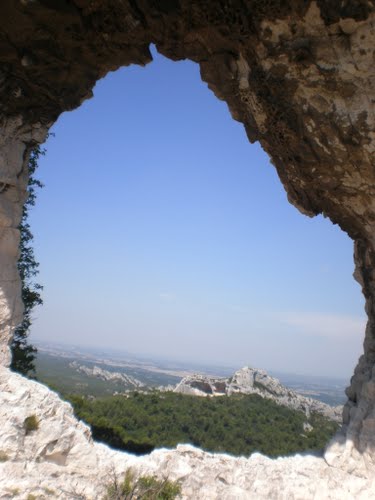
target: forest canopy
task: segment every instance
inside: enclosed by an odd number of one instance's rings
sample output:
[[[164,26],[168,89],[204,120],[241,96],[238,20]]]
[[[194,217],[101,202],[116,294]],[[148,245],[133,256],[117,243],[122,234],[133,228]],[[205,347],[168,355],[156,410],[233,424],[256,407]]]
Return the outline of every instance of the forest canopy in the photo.
[[[77,416],[86,422],[91,426],[94,438],[104,442],[115,448],[139,454],[149,453],[155,448],[166,447],[171,448],[180,443],[188,443],[212,452],[225,452],[230,454],[247,456],[256,451],[272,456],[284,455],[298,452],[321,450],[337,430],[338,425],[318,414],[312,414],[308,420],[305,414],[282,406],[256,395],[239,395],[205,398],[169,392],[156,392],[148,394],[135,392],[127,396],[121,395],[98,399],[73,396],[69,398],[73,405]],[[305,428],[307,422],[313,427],[309,430]]]

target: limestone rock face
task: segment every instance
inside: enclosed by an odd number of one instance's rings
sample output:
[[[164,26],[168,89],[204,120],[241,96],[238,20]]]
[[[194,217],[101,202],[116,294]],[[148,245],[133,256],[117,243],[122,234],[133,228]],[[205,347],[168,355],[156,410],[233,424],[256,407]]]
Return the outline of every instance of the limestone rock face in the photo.
[[[106,486],[116,474],[119,480],[130,466],[138,475],[155,475],[181,481],[183,499],[224,500],[275,499],[293,498],[307,500],[319,499],[356,500],[375,500],[375,478],[364,478],[329,466],[322,457],[310,455],[271,459],[257,453],[249,457],[234,457],[223,454],[211,454],[188,445],[179,445],[175,450],[158,450],[147,456],[137,457],[125,453],[113,451],[105,445],[93,442],[88,427],[75,419],[71,406],[46,387],[33,381],[27,380],[5,368],[0,369],[0,499],[16,498],[27,500],[29,494],[39,498],[100,500],[104,497]],[[29,432],[25,427],[25,418],[35,415],[39,427]]]
[[[212,396],[231,395],[235,393],[248,394],[256,394],[265,398],[270,399],[279,404],[295,410],[303,411],[308,417],[311,412],[320,413],[330,419],[338,422],[342,422],[342,407],[332,407],[324,403],[314,399],[306,397],[282,385],[279,380],[271,376],[264,370],[256,369],[249,367],[245,367],[235,372],[233,376],[229,378],[216,378],[197,374],[185,377],[181,381],[174,389],[175,392],[199,396]]]
[[[49,129],[39,123],[32,124],[25,124],[20,116],[8,118],[0,115],[0,260],[1,264],[0,277],[0,361],[1,365],[7,365],[10,360],[8,345],[12,337],[14,326],[22,321],[23,306],[20,297],[21,290],[17,267],[17,262],[19,251],[19,236],[18,227],[22,212],[22,208],[25,198],[25,189],[27,185],[27,175],[28,145],[43,142]]]
[[[354,240],[355,278],[360,283],[365,297],[368,322],[365,334],[364,350],[347,391],[348,399],[343,415],[344,425],[343,432],[330,447],[327,458],[331,465],[366,476],[374,475],[375,461],[375,156],[375,83],[374,60],[375,9],[374,0],[327,1],[319,0],[295,0],[290,2],[254,0],[165,0],[158,2],[147,0],[33,0],[2,0],[0,7],[0,304],[0,364],[10,364],[8,344],[22,314],[19,278],[17,274],[18,231],[27,180],[26,164],[30,148],[43,141],[50,126],[62,112],[76,108],[85,99],[91,97],[94,83],[109,71],[131,64],[145,64],[151,61],[149,46],[153,42],[159,51],[173,60],[189,59],[199,64],[202,78],[219,98],[226,101],[233,118],[243,123],[250,141],[258,140],[271,158],[291,202],[302,212],[310,216],[322,214],[338,224]]]

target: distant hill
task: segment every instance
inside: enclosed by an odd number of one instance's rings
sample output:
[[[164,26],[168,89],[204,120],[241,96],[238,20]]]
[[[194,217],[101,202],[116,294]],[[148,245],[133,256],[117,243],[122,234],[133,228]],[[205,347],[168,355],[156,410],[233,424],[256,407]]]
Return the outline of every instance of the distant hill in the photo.
[[[142,384],[147,388],[163,386],[174,386],[185,377],[197,374],[214,378],[230,378],[236,368],[225,367],[213,365],[199,365],[192,363],[144,358],[126,352],[77,346],[71,346],[45,342],[37,343],[38,353],[36,363],[38,379],[62,393],[87,394],[99,397],[133,390],[137,385]],[[276,375],[283,385],[297,393],[310,398],[324,402],[332,406],[342,405],[347,400],[344,391],[348,381],[319,376],[310,376],[293,374],[275,373],[271,371],[269,375]]]
[[[128,366],[118,366],[97,360],[84,359],[66,355],[62,356],[39,351],[36,361],[36,373],[37,379],[62,394],[92,395],[96,397],[107,396],[142,387],[156,387],[162,385],[177,384],[183,376],[177,376],[166,373]]]
[[[307,417],[313,412],[317,412],[330,419],[335,421],[340,422],[342,418],[342,406],[333,407],[322,402],[302,395],[282,385],[279,380],[271,376],[264,370],[256,369],[249,367],[245,367],[235,372],[230,378],[218,378],[197,374],[190,376],[184,377],[175,388],[174,392],[198,396],[219,396],[237,394],[256,394],[264,398],[272,400],[276,403],[287,407],[294,410],[303,411]]]

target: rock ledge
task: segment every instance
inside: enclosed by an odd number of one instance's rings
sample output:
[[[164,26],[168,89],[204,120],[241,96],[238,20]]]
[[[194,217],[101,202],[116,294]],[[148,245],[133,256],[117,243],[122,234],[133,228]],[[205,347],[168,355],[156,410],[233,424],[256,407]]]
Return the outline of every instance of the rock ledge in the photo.
[[[73,498],[98,499],[103,497],[108,480],[114,472],[120,477],[128,467],[133,467],[137,474],[154,474],[182,481],[182,498],[208,500],[220,498],[224,500],[255,499],[360,499],[364,500],[375,499],[375,478],[367,479],[329,466],[323,457],[308,455],[271,459],[256,453],[247,458],[208,453],[188,445],[181,445],[173,450],[158,450],[146,457],[137,457],[112,450],[108,447],[93,441],[88,427],[74,417],[72,407],[43,385],[26,379],[4,368],[0,368],[0,450],[6,459],[0,463],[0,499],[17,498],[26,500],[29,494],[42,498],[56,498],[69,500]],[[35,414],[40,424],[37,430],[27,433],[24,428],[25,418]]]

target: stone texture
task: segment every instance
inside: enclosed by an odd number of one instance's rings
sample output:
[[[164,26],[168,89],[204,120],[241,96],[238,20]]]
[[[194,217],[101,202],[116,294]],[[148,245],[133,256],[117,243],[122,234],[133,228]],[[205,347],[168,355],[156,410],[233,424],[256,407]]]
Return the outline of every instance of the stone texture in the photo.
[[[11,117],[0,116],[0,250],[0,259],[1,263],[0,282],[0,364],[7,365],[10,361],[10,355],[8,345],[11,340],[14,329],[22,320],[23,306],[20,298],[21,288],[17,268],[17,262],[19,251],[19,233],[17,228],[22,216],[22,208],[26,196],[25,191],[27,184],[27,162],[30,149],[33,145],[43,142],[49,129],[39,123],[31,124],[26,124],[20,115]]]
[[[126,469],[131,468],[139,475],[150,474],[182,481],[182,499],[225,500],[291,499],[310,500],[323,499],[352,500],[375,500],[375,477],[369,479],[329,466],[322,457],[313,455],[300,455],[270,459],[256,452],[250,458],[208,453],[188,445],[180,445],[174,450],[158,450],[147,456],[137,457],[112,450],[105,445],[93,442],[88,427],[74,418],[71,406],[46,387],[33,381],[26,380],[2,367],[0,371],[0,455],[4,461],[0,461],[0,499],[17,498],[26,500],[29,494],[42,498],[98,500],[103,498],[106,486],[115,473],[120,480]],[[27,433],[24,426],[24,420],[34,414],[40,423],[37,430]]]
[[[17,239],[14,232],[19,222],[26,183],[25,165],[30,147],[44,138],[48,128],[63,111],[74,109],[85,99],[91,97],[94,83],[108,72],[129,64],[147,64],[151,59],[149,44],[154,42],[159,51],[173,60],[188,58],[199,63],[202,77],[217,96],[226,101],[233,118],[242,122],[251,141],[259,140],[271,157],[290,200],[300,211],[310,216],[322,214],[338,224],[355,242],[355,278],[360,282],[366,300],[367,324],[364,349],[347,392],[348,402],[345,408],[343,433],[330,448],[328,455],[330,464],[370,477],[374,474],[375,446],[375,323],[374,299],[375,295],[375,183],[374,162],[375,142],[374,119],[375,88],[374,81],[374,0],[327,1],[295,0],[288,2],[277,0],[162,0],[158,2],[151,0],[2,0],[0,8],[0,220],[0,260],[3,271],[0,277],[0,362],[6,365],[9,361],[8,343],[14,327],[21,318],[20,287],[16,271]]]

